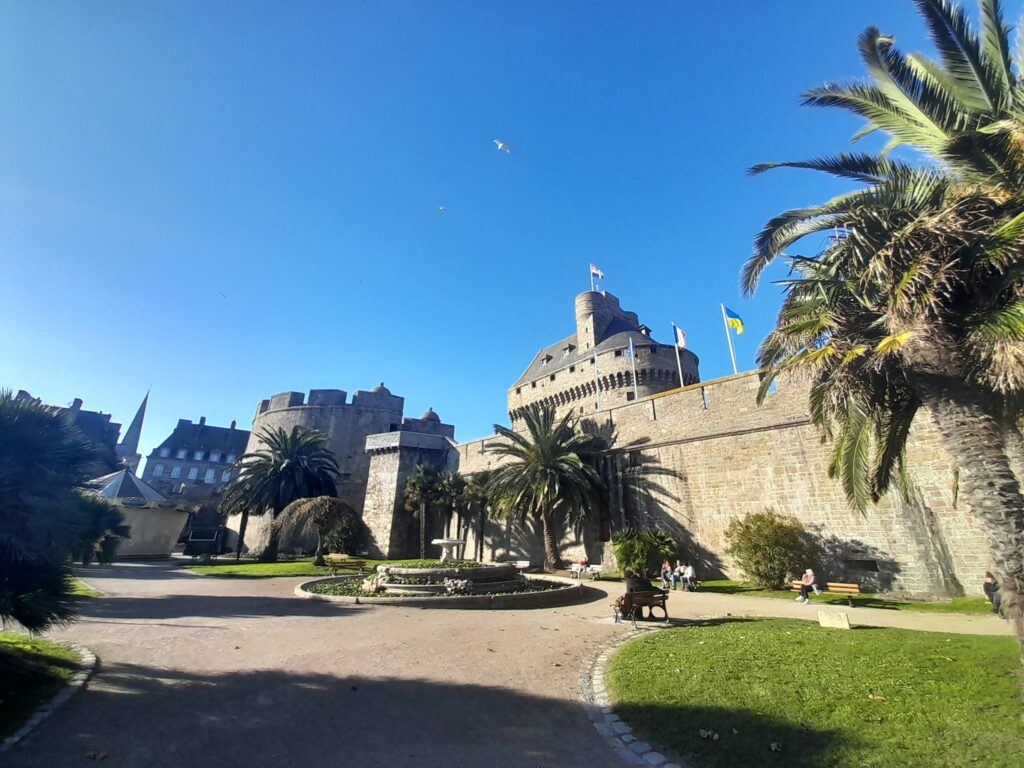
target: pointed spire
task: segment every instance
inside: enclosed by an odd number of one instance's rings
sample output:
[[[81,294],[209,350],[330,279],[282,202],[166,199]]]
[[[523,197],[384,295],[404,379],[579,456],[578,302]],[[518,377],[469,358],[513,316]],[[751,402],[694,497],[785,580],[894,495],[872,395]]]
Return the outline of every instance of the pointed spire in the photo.
[[[132,471],[136,470],[141,459],[138,450],[146,410],[148,402],[149,390],[146,394],[134,418],[125,433],[116,451],[118,459],[124,460]]]

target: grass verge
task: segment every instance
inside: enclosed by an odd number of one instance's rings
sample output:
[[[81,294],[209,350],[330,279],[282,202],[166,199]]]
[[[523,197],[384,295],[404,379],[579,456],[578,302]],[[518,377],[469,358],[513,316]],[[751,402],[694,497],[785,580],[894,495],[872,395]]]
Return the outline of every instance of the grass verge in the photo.
[[[71,594],[76,597],[81,598],[94,598],[103,597],[102,593],[87,584],[78,578],[72,577],[72,589]]]
[[[908,611],[946,613],[985,614],[991,612],[991,606],[983,596],[974,596],[957,598],[947,601],[914,601],[891,599],[870,592],[851,596],[854,606]],[[725,580],[711,580],[702,582],[701,591],[706,592],[794,600],[796,592],[783,590],[766,590],[745,582]],[[812,597],[812,603],[847,605],[847,596],[840,594],[825,593]]]
[[[1024,751],[1024,734],[1019,727],[1024,710],[1019,694],[1021,670],[1013,638],[942,634],[870,628],[839,632],[796,620],[719,620],[684,628],[660,631],[626,644],[612,660],[607,676],[616,712],[642,736],[691,757],[701,766],[815,768],[838,765],[871,768],[886,766],[1017,766]]]
[[[0,632],[0,692],[0,740],[12,735],[34,713],[37,708],[55,694],[61,687],[79,668],[78,655],[67,647],[19,634]]]

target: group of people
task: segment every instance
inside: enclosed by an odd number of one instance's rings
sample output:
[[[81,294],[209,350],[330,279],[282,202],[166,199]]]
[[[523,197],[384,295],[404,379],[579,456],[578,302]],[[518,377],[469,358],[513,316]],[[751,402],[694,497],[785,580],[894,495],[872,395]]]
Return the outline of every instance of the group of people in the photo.
[[[694,566],[691,564],[684,564],[678,559],[674,567],[669,560],[664,560],[661,569],[662,588],[667,590],[671,586],[672,591],[677,588],[677,584],[687,591],[695,591],[697,587],[697,578]]]

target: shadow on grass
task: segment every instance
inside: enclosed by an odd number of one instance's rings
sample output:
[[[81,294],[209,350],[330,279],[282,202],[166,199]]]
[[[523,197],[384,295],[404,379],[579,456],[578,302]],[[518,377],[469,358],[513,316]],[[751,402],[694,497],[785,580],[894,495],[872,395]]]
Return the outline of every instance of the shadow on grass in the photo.
[[[739,768],[771,766],[790,768],[822,768],[833,764],[828,756],[853,746],[848,735],[818,728],[810,723],[793,724],[767,716],[744,711],[706,707],[671,706],[648,704],[621,704],[616,706],[616,714],[633,727],[639,738],[652,739],[655,743],[684,755],[703,768]]]

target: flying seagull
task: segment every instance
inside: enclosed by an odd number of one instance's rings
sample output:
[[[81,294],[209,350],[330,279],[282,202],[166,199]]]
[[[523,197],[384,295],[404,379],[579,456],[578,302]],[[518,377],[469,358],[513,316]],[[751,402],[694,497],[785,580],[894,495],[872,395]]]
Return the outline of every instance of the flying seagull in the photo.
[[[439,213],[443,213],[447,211],[446,207],[442,205],[438,205],[438,211]]]
[[[503,151],[507,154],[511,153],[509,145],[502,141],[498,139],[494,139],[493,141],[497,147],[498,151]]]

